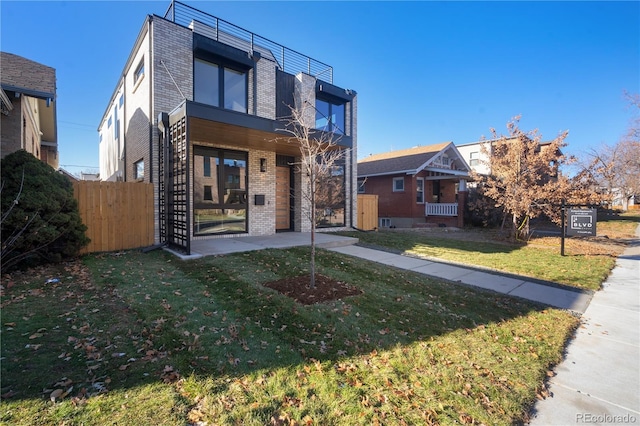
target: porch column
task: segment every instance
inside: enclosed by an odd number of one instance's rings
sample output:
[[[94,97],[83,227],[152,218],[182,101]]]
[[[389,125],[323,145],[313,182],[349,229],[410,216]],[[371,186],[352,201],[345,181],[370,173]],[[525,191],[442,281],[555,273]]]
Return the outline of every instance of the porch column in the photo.
[[[462,228],[464,227],[464,218],[467,198],[468,192],[465,179],[460,179],[459,183],[458,196],[458,208],[457,223],[457,227]]]

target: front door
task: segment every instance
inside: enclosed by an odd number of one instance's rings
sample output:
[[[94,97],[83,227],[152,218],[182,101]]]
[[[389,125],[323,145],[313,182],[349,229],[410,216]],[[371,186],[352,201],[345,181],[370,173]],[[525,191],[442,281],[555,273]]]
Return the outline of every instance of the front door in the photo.
[[[291,227],[290,215],[291,215],[290,184],[290,167],[282,167],[278,166],[276,169],[276,230],[289,230]]]

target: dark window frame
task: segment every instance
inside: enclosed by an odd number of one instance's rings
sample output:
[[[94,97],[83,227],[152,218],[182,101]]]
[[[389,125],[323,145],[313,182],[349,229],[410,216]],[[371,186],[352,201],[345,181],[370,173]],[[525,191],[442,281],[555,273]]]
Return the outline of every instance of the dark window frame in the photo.
[[[217,158],[218,162],[217,166],[212,166],[211,174],[216,174],[216,187],[211,185],[211,199],[214,200],[213,194],[217,194],[217,202],[212,203],[203,201],[212,201],[204,199],[206,194],[203,190],[203,200],[199,201],[194,199],[194,210],[198,209],[225,210],[244,210],[245,216],[244,231],[238,232],[225,232],[209,234],[196,232],[197,222],[194,217],[193,224],[194,235],[240,234],[248,233],[249,223],[249,203],[248,199],[249,187],[249,152],[201,145],[196,145],[193,149],[194,161],[196,156],[210,157],[210,159]],[[226,191],[237,185],[242,188],[242,183],[239,178],[233,178],[233,182],[229,182],[229,176],[238,176],[236,175],[230,175],[225,165],[225,161],[233,158],[233,156],[240,156],[239,160],[245,162],[244,181],[244,195],[238,199],[242,202],[236,203],[230,203],[225,197]]]
[[[197,79],[195,62],[199,61],[214,65],[218,67],[217,78],[217,82],[218,94],[217,105],[211,105],[217,107],[247,114],[249,103],[249,70],[252,69],[245,66],[223,58],[211,55],[204,55],[194,55],[193,62],[193,82],[193,99],[197,102],[205,103],[196,99],[197,91]],[[226,69],[243,75],[244,79],[244,110],[239,110],[225,107],[226,97],[226,90],[225,81]]]
[[[320,94],[316,94],[316,105],[315,103],[316,115],[314,125],[316,129],[326,131],[333,132],[342,135],[347,135],[346,127],[346,123],[347,101],[342,100],[334,97]],[[318,102],[325,102],[328,106],[328,113],[326,117],[322,117],[328,121],[323,127],[318,127],[318,115],[320,112],[318,106]],[[342,118],[341,123],[344,128],[340,128],[337,124],[332,121],[334,107],[342,107]]]

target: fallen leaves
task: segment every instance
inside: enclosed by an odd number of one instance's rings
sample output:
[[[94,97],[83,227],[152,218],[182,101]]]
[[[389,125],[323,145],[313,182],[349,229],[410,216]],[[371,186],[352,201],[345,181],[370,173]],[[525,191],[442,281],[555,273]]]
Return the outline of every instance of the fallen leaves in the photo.
[[[167,384],[176,382],[180,379],[180,375],[173,367],[169,365],[165,365],[164,369],[163,370],[160,375],[161,378],[163,382]]]

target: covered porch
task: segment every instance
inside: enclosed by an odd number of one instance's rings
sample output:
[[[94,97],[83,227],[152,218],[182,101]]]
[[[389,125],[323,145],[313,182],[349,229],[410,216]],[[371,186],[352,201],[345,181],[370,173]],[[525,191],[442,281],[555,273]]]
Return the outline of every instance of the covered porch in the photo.
[[[425,202],[424,207],[424,215],[426,224],[464,227],[464,213],[467,197],[466,179],[458,177],[447,177],[446,180],[455,181],[454,190],[453,194],[444,194],[439,191],[442,179],[438,180],[438,184],[431,187],[438,188],[438,195],[434,194],[432,202]]]

